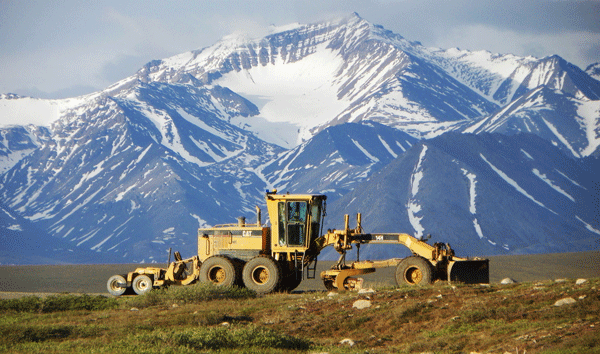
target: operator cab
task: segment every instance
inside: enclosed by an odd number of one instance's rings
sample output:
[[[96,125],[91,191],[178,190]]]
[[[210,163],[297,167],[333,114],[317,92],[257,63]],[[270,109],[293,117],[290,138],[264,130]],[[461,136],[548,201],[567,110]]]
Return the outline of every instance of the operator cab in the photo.
[[[320,236],[322,220],[324,216],[326,196],[322,195],[276,195],[273,193],[268,193],[267,198],[270,216],[273,216],[273,212],[276,211],[276,218],[271,217],[271,222],[273,226],[273,233],[277,233],[273,238],[273,246],[278,248],[287,247],[291,247],[299,250],[309,248],[312,241],[316,238]],[[276,209],[272,206],[276,203]]]

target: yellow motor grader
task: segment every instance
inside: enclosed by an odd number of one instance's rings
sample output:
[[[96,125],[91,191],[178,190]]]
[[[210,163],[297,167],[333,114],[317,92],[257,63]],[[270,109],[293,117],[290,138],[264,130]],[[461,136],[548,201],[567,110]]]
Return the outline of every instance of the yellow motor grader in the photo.
[[[320,276],[328,290],[354,289],[357,285],[357,280],[354,276],[373,272],[378,268],[396,266],[395,283],[409,285],[428,284],[438,280],[468,283],[489,283],[489,260],[480,258],[470,259],[456,257],[448,244],[438,243],[431,245],[410,235],[402,233],[364,233],[361,224],[361,215],[357,214],[357,225],[352,230],[349,226],[349,215],[345,216],[344,230],[328,230],[324,234],[322,229],[327,196],[318,194],[281,194],[266,191],[266,201],[271,227],[262,226],[261,211],[257,206],[257,222],[249,225],[244,218],[239,218],[237,223],[198,229],[198,254],[185,260],[176,251],[174,262],[169,261],[167,269],[153,267],[139,268],[125,275],[115,275],[109,279],[107,286],[110,293],[118,296],[130,289],[137,294],[145,293],[153,288],[172,285],[187,285],[199,281],[211,282],[217,285],[233,285],[244,286],[260,294],[282,291],[290,291],[296,288],[304,278],[314,278],[316,274],[317,255],[326,247],[332,245],[341,256],[331,269],[321,272]],[[346,264],[346,252],[355,245],[360,251],[360,244],[403,244],[413,253],[410,257],[375,261],[357,261]]]

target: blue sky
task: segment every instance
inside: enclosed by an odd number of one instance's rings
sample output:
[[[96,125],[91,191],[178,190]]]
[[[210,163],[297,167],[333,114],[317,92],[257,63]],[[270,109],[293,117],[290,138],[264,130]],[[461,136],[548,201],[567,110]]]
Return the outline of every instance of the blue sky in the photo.
[[[235,32],[246,32],[251,38],[266,35],[269,25],[280,26],[295,22],[308,23],[340,17],[356,12],[364,19],[429,47],[470,49],[539,57],[557,54],[581,68],[600,60],[600,1],[560,0],[498,0],[494,1],[448,0],[376,0],[232,1],[156,1],[152,0],[104,1],[22,1],[0,0],[0,93],[15,93],[40,97],[69,97],[102,89],[115,82],[134,73],[147,62],[212,45],[223,36]]]

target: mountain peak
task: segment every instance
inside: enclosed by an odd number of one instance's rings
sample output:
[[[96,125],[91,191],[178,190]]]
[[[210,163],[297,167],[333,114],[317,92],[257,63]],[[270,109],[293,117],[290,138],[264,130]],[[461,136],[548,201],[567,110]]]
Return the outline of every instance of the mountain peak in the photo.
[[[353,12],[345,17],[344,18],[345,22],[349,24],[349,25],[358,23],[363,22],[369,22],[364,19],[356,12]]]
[[[596,63],[590,64],[585,70],[586,73],[593,78],[600,81],[600,62],[598,62]]]

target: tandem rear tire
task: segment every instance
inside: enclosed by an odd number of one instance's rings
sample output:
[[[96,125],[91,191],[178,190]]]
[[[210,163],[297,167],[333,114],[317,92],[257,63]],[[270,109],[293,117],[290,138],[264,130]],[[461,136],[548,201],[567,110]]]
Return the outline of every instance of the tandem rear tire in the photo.
[[[214,256],[209,258],[204,262],[202,264],[200,268],[200,273],[199,277],[201,282],[209,282],[218,286],[231,286],[236,285],[239,275],[233,262],[227,258],[219,256]]]
[[[433,280],[433,270],[431,264],[424,258],[417,256],[410,256],[401,261],[398,265],[396,270],[395,277],[397,285],[424,285],[431,284]]]
[[[254,291],[259,294],[264,294],[276,291],[281,281],[282,276],[282,272],[278,264],[272,259],[268,257],[259,256],[252,259],[246,263],[243,269],[242,276],[244,285],[249,289]]]

